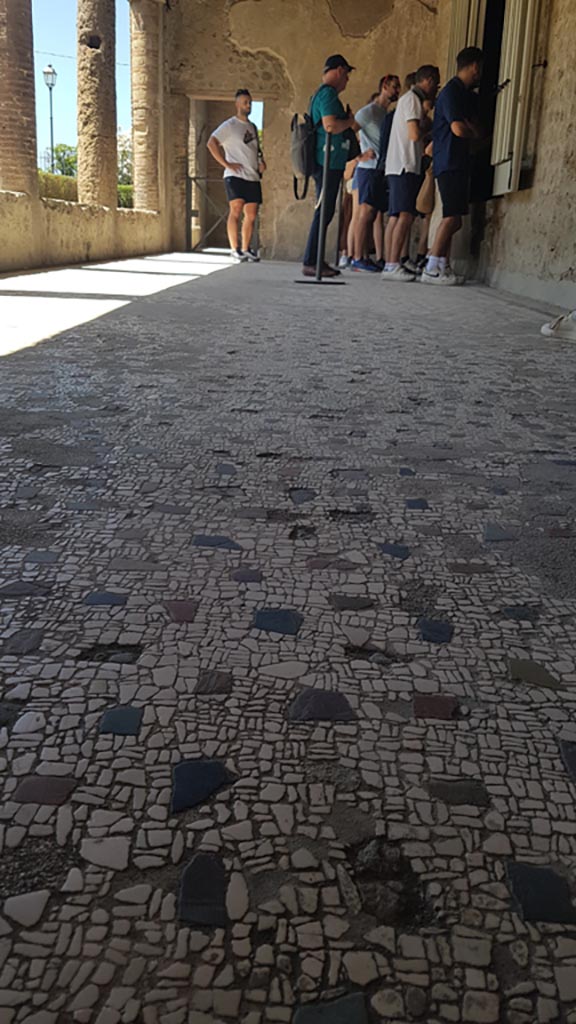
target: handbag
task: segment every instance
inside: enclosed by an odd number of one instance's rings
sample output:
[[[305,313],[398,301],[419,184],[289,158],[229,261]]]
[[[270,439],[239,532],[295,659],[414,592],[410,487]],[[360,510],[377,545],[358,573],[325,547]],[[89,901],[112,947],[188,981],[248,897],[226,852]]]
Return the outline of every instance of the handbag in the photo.
[[[435,199],[435,183],[432,166],[430,166],[425,173],[424,179],[418,194],[416,201],[416,206],[417,212],[423,215],[431,215],[434,209]]]

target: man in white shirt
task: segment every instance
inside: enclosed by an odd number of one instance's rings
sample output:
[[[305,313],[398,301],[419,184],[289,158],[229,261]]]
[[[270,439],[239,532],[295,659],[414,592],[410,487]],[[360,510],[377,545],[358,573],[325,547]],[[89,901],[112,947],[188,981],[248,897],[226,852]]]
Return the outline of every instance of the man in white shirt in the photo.
[[[351,265],[353,271],[378,272],[378,266],[364,257],[369,231],[378,213],[385,213],[388,207],[388,192],[386,180],[383,173],[377,169],[380,153],[381,128],[389,107],[400,96],[400,81],[398,76],[388,74],[380,79],[378,92],[375,99],[357,112],[356,120],[360,128],[360,145],[363,157],[357,168],[356,175],[359,202],[354,229],[354,255]]]
[[[259,262],[259,256],[250,246],[259,206],[262,202],[261,178],[266,166],[260,148],[257,128],[249,119],[252,107],[252,97],[247,89],[239,89],[235,95],[236,114],[216,128],[208,140],[207,147],[212,156],[224,169],[224,182],[229,205],[227,228],[232,257],[239,262]],[[242,214],[244,214],[241,245],[239,245],[239,231]]]
[[[397,218],[391,240],[390,257],[382,273],[382,281],[412,282],[416,280],[416,275],[403,268],[400,261],[405,243],[416,215],[416,201],[422,182],[423,140],[430,131],[431,125],[423,108],[423,102],[427,100],[434,101],[438,92],[440,80],[438,67],[424,64],[416,73],[416,84],[400,98],[395,112],[386,159],[386,173],[389,189],[389,216]]]

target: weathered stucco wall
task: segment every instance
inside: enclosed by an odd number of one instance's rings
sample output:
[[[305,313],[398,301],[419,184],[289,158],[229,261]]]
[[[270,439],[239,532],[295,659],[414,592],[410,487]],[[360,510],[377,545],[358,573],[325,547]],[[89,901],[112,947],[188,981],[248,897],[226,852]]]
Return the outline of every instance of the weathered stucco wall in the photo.
[[[394,72],[402,76],[424,62],[437,62],[436,0],[254,0],[180,0],[171,7],[178,26],[173,35],[171,89],[191,97],[220,100],[233,95],[237,87],[248,87],[256,98],[264,100],[264,148],[269,170],[264,180],[264,204],[261,226],[261,240],[267,257],[300,259],[312,211],[312,199],[299,203],[293,199],[289,154],[289,125],[293,112],[306,110],[309,98],[320,80],[324,57],[340,51],[357,69],[343,98],[355,109],[367,102],[381,75]],[[230,101],[229,114],[234,112]]]
[[[0,272],[21,269],[27,269],[110,258],[119,258],[162,251],[170,247],[165,216],[148,211],[114,210],[99,206],[89,206],[58,200],[31,198],[28,194],[0,191],[0,222],[5,243],[0,254]]]
[[[576,92],[576,64],[574,60],[574,43],[576,39],[576,5],[573,0],[552,0],[550,5],[548,39],[545,52],[549,65],[545,72],[537,69],[534,81],[535,89],[543,88],[542,101],[536,136],[536,163],[533,187],[488,203],[488,218],[482,256],[483,272],[489,282],[505,289],[570,308],[576,307],[576,117],[574,103]]]

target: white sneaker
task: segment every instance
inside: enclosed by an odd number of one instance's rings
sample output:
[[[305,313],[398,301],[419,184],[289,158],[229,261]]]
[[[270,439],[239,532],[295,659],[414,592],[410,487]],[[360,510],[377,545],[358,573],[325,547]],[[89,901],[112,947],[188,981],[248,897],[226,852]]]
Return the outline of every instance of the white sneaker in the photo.
[[[338,264],[338,268],[342,270],[347,269],[350,262],[349,257],[345,254],[341,254]]]
[[[230,253],[231,258],[236,262],[240,263],[241,262],[246,262],[248,259],[248,255],[244,253],[239,249],[237,250],[231,250]]]
[[[384,269],[381,273],[381,281],[393,281],[403,283],[407,283],[416,281],[416,276],[408,271],[402,266],[399,266],[393,270],[388,270]]]
[[[545,324],[541,329],[541,334],[547,337],[553,338],[557,338],[576,342],[576,309],[570,313],[556,318],[550,322]]]
[[[457,277],[449,267],[441,271],[427,271],[425,268],[420,279],[423,284],[429,284],[443,286],[455,286],[463,284],[463,281]]]
[[[242,255],[246,261],[255,263],[260,261],[260,257],[257,252],[251,249],[248,249],[244,251],[243,250]]]

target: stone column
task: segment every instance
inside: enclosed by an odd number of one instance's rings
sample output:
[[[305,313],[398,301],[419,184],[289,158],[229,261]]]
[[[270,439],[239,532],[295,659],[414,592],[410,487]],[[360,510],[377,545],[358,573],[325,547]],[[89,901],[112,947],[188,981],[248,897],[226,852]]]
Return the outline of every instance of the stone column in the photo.
[[[187,226],[186,221],[186,190],[188,171],[188,141],[190,122],[190,102],[187,96],[175,94],[169,97],[170,110],[169,127],[169,137],[171,141],[169,187],[170,191],[171,231],[171,248],[175,251],[184,251],[186,247]]]
[[[162,8],[157,0],[131,0],[131,59],[134,207],[139,209],[158,210],[160,206],[160,188],[159,184],[161,137],[161,121],[163,86],[162,51]]]
[[[117,205],[117,131],[115,65],[115,0],[78,0],[77,15],[78,59],[78,198],[81,203],[106,205],[115,209]]]
[[[33,196],[38,194],[36,124],[31,0],[0,0],[0,189],[27,192]]]

